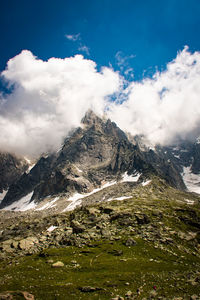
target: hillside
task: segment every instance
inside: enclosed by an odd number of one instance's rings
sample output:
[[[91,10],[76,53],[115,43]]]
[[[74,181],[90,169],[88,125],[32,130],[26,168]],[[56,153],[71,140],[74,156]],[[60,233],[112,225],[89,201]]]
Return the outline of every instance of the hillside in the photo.
[[[115,297],[119,295],[128,299],[198,299],[200,295],[199,281],[200,272],[199,233],[200,224],[199,201],[200,197],[194,194],[176,190],[157,178],[153,178],[147,185],[135,187],[126,199],[105,201],[100,203],[84,206],[73,211],[55,215],[52,210],[29,213],[1,211],[1,264],[1,278],[0,289],[5,295],[10,293],[4,291],[25,291],[35,296],[35,299],[123,299]],[[102,191],[98,191],[95,197],[99,198]],[[54,265],[59,260],[58,266]]]

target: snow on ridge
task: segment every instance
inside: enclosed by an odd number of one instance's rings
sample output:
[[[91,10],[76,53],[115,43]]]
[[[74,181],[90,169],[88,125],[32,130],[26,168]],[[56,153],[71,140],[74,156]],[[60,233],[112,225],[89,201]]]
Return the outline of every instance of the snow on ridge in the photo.
[[[36,162],[34,163],[29,159],[26,157],[23,158],[27,161],[27,162],[29,165],[28,170],[27,168],[26,174],[30,174],[29,173],[31,170],[36,164]]]
[[[1,192],[0,195],[0,204],[6,195],[8,191],[9,190],[3,190],[2,194]]]
[[[198,137],[197,138],[195,144],[200,144],[200,136]]]
[[[32,192],[18,200],[4,208],[4,210],[25,211],[30,209],[34,209],[39,211],[42,210],[51,208],[55,206],[55,202],[60,198],[56,197],[42,206],[38,207],[38,204],[33,201],[30,202],[31,199],[34,192],[33,190]],[[82,203],[82,199],[102,190],[117,183],[117,181],[112,181],[104,184],[100,187],[95,189],[89,193],[84,194],[76,193],[66,200],[71,202],[63,211],[63,212],[68,211],[70,211],[74,209]],[[140,173],[136,173],[131,175],[128,175],[126,171],[122,176],[122,180],[118,182],[137,182],[141,174]],[[124,197],[119,197],[114,199],[119,200],[128,199],[125,195]],[[2,195],[2,197],[0,193],[0,202],[1,202],[6,193],[6,190]],[[78,171],[82,172],[81,170]]]
[[[128,182],[126,181],[131,182],[137,182],[141,174],[142,173],[137,173],[129,175],[128,175],[126,171],[122,176],[122,182]]]
[[[63,212],[70,211],[74,210],[77,206],[81,205],[82,201],[80,198],[76,200],[71,202],[63,211]]]
[[[200,175],[192,173],[191,168],[192,167],[191,165],[188,167],[183,167],[183,171],[182,176],[184,182],[187,188],[190,192],[194,192],[200,194]]]
[[[76,166],[75,166],[78,172],[82,173],[83,171]]]
[[[29,165],[31,165],[32,161],[31,163],[31,160],[26,157],[24,157],[24,158]]]
[[[193,200],[185,199],[186,203],[190,205],[194,205],[195,201]]]
[[[34,192],[33,190],[32,192],[25,196],[20,199],[21,200],[16,201],[2,209],[5,210],[21,211],[25,211],[30,209],[34,209],[36,207],[36,203],[33,201],[30,202],[31,199]]]
[[[42,206],[38,208],[34,209],[40,211],[41,210],[48,209],[53,207],[57,205],[53,204],[60,198],[58,196],[56,197],[52,200],[48,202]]]
[[[123,196],[119,197],[116,197],[108,199],[107,202],[108,202],[116,200],[121,201],[123,200],[132,198],[132,196]]]
[[[81,199],[89,196],[105,188],[113,185],[117,183],[116,181],[111,181],[113,182],[108,182],[104,184],[100,187],[93,190],[92,192],[84,194],[76,193],[72,196],[67,199],[67,201],[71,201],[71,202],[63,211],[63,212],[70,211],[74,209],[82,203],[82,201]]]
[[[102,190],[117,183],[117,181],[112,181],[104,184],[100,187],[93,190],[92,192],[85,194],[76,193],[72,196],[67,199],[67,201],[71,201],[71,202],[63,211],[63,212],[70,211],[74,209],[82,203],[82,199]],[[142,173],[137,173],[130,175],[126,174],[128,173],[126,171],[122,176],[122,180],[118,182],[137,182],[141,174]],[[110,201],[113,199],[109,200]],[[120,200],[122,200],[121,198]]]
[[[57,228],[57,226],[52,225],[46,230],[49,232],[51,232]]]
[[[142,182],[142,186],[145,186],[151,183],[152,180],[148,180],[144,182]]]
[[[35,162],[34,164],[30,165],[27,171],[26,170],[26,174],[29,174],[30,172],[36,164]]]

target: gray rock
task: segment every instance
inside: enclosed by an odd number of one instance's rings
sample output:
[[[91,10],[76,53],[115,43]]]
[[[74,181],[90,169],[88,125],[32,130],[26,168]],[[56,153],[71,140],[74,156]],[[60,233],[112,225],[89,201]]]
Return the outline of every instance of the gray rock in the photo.
[[[111,233],[109,229],[105,228],[102,228],[101,231],[101,235],[106,238],[110,238],[111,237]]]
[[[38,239],[35,237],[28,237],[25,239],[20,240],[18,246],[20,250],[28,250],[32,248],[32,247],[38,243]]]
[[[99,290],[99,288],[88,286],[84,286],[86,287],[81,287],[78,289],[82,292],[87,292],[85,293],[89,292],[90,294],[90,292],[94,292],[98,290]]]
[[[157,296],[157,292],[155,290],[151,290],[153,291],[150,291],[149,295],[151,299],[153,299]]]
[[[197,295],[196,296],[195,294],[191,296],[190,299],[191,300],[196,300],[200,299]]]
[[[128,291],[125,295],[126,300],[127,299],[131,299],[133,296],[133,292],[132,291]]]
[[[2,241],[2,246],[1,246],[3,251],[8,252],[13,252],[14,249],[12,247],[13,240],[9,240],[11,239],[7,240],[3,242]]]
[[[19,243],[18,241],[13,241],[11,245],[12,248],[17,249],[18,249]]]
[[[139,214],[135,215],[135,216],[138,224],[141,225],[150,223],[150,220],[146,214],[142,214],[140,215]]]
[[[131,246],[135,246],[137,244],[135,240],[131,238],[128,238],[124,243],[124,245],[130,247]]]
[[[73,228],[73,233],[80,233],[84,232],[86,228],[84,228],[86,227],[78,222],[79,221],[72,220],[70,226],[71,224],[72,230]]]

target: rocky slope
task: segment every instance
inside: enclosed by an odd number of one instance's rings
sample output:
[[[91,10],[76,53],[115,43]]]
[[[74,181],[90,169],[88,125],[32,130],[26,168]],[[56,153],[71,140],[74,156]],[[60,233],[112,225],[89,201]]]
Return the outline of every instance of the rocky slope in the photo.
[[[117,125],[109,120],[103,120],[97,116],[90,110],[82,121],[82,126],[74,131],[69,138],[66,138],[62,148],[59,152],[50,155],[46,158],[42,157],[29,173],[24,175],[15,183],[10,188],[4,199],[0,205],[1,209],[16,202],[29,194],[31,202],[38,203],[51,196],[56,196],[68,198],[75,193],[88,193],[108,182],[113,181],[120,181],[125,173],[129,175],[141,174],[140,181],[145,180],[153,174],[165,179],[171,186],[181,189],[186,188],[180,174],[173,163],[169,162],[152,150],[145,151],[141,151],[139,147],[130,142],[125,133],[116,126]]]
[[[83,206],[71,212],[56,214],[51,208],[47,211],[37,211],[28,213],[1,211],[0,236],[0,271],[1,275],[0,286],[0,299],[109,299],[121,300],[126,299],[165,299],[188,300],[199,299],[200,295],[199,279],[200,275],[200,240],[199,233],[200,223],[199,204],[200,196],[174,189],[158,178],[154,177],[147,185],[132,186],[128,199],[115,200],[115,195],[108,201],[98,202],[102,195],[100,190],[96,195],[97,202]],[[24,298],[26,294],[33,298]],[[120,195],[124,195],[123,190]]]

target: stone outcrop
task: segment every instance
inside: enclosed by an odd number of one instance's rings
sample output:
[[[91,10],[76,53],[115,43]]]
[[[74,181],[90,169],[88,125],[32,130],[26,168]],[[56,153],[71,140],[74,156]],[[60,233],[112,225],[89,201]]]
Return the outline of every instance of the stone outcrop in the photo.
[[[18,158],[13,154],[2,152],[0,152],[0,193],[4,192],[2,191],[8,189],[10,185],[17,181],[20,177],[28,168],[28,164],[26,160],[22,158]]]

